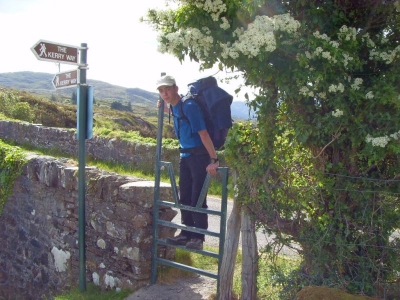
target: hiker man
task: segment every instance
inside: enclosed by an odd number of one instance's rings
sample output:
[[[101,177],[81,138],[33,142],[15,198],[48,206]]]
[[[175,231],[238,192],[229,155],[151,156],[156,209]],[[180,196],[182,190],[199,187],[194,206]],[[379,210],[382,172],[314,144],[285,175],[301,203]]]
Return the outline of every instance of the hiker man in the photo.
[[[182,97],[178,92],[179,88],[176,84],[174,77],[166,75],[158,79],[156,87],[162,99],[170,105],[174,119],[174,129],[179,141],[180,147],[179,179],[180,195],[180,204],[195,207],[201,192],[207,173],[211,175],[216,174],[219,163],[213,143],[207,130],[203,114],[200,107],[193,99],[189,99],[183,102]],[[167,238],[166,242],[173,245],[186,245],[187,249],[203,250],[204,234],[181,230],[180,234],[171,238]],[[181,223],[188,226],[204,229],[208,229],[208,214],[195,212],[181,209],[181,216],[182,218]],[[204,199],[203,208],[207,208],[206,200]]]

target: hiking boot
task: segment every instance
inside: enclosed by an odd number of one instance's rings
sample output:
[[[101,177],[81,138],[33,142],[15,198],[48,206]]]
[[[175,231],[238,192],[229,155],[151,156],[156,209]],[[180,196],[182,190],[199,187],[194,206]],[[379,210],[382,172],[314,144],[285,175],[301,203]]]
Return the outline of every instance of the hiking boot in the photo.
[[[167,243],[173,245],[186,245],[189,241],[190,239],[187,237],[183,235],[180,234],[175,237],[165,239]]]
[[[193,238],[186,244],[186,248],[191,249],[198,250],[202,250],[203,248],[203,241],[201,239],[197,238]]]

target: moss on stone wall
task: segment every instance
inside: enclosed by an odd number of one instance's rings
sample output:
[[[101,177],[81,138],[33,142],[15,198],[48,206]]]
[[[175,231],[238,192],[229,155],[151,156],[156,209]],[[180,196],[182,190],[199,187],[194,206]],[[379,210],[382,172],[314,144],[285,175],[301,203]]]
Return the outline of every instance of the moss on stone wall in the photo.
[[[0,139],[0,215],[2,214],[3,208],[8,198],[11,194],[14,183],[17,177],[21,174],[23,165],[26,163],[25,155],[23,151],[18,147],[14,147],[6,144]]]

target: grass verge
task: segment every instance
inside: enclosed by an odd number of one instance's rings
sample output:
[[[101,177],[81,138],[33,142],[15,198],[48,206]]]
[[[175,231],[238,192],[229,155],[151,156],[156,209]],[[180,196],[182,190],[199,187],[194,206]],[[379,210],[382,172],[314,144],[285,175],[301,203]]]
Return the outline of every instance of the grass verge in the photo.
[[[98,160],[87,158],[86,161],[86,165],[93,166],[105,171],[118,173],[119,174],[129,176],[133,176],[150,180],[154,180],[155,175],[150,173],[146,173],[139,169],[131,167],[131,165],[115,162]],[[7,141],[8,144],[19,147],[24,150],[37,153],[41,155],[45,155],[54,157],[59,158],[69,158],[73,164],[78,165],[77,158],[76,156],[70,155],[65,153],[60,149],[50,149],[42,147],[35,147],[31,145],[27,144],[18,144],[11,141]],[[219,198],[222,194],[222,190],[221,183],[216,180],[211,180],[208,192],[208,195],[213,195]],[[167,172],[160,172],[160,180],[163,182],[170,183],[170,179]],[[228,198],[233,198],[232,178],[228,178]],[[178,177],[179,176],[175,176],[175,180],[177,184],[179,184]]]
[[[88,284],[86,291],[82,292],[79,288],[75,288],[69,291],[67,291],[61,295],[54,298],[54,300],[122,300],[129,296],[133,292],[127,289],[118,291],[114,290],[107,291],[103,291],[98,287],[93,284]]]

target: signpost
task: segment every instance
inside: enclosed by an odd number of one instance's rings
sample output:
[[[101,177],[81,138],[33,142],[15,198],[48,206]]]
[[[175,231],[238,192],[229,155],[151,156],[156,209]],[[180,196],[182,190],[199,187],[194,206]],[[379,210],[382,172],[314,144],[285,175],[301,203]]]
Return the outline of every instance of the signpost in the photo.
[[[79,64],[78,59],[79,47],[68,45],[62,44],[58,44],[51,42],[43,40],[39,40],[35,45],[31,47],[32,51],[37,58],[37,59],[45,61],[58,62],[68,64],[75,64],[75,65]]]
[[[79,71],[78,69],[70,71],[64,72],[59,73],[55,75],[52,81],[53,85],[56,89],[68,88],[71,87],[76,86],[78,85]]]
[[[66,72],[56,74],[52,81],[55,88],[65,88],[78,85],[78,109],[77,132],[79,144],[78,155],[78,219],[79,223],[78,233],[79,255],[79,285],[81,291],[86,291],[86,262],[85,219],[85,195],[86,191],[85,174],[86,163],[85,158],[86,155],[85,138],[91,138],[91,133],[88,127],[92,122],[93,115],[88,116],[88,113],[92,114],[93,93],[93,89],[87,85],[86,80],[87,58],[87,43],[82,43],[79,47],[55,43],[43,40],[39,40],[31,49],[38,60],[78,65],[78,69]]]

